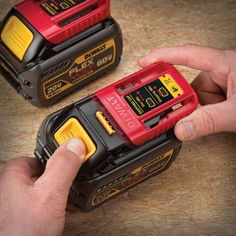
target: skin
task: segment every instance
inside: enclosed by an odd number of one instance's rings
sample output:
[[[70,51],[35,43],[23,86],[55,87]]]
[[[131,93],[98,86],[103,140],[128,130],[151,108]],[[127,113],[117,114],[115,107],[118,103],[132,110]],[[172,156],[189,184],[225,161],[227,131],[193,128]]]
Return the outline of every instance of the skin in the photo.
[[[7,236],[11,235],[18,236],[33,236],[31,235],[39,236],[48,235],[52,236],[61,235],[63,231],[65,222],[66,206],[69,190],[72,183],[83,161],[85,153],[85,147],[82,141],[78,139],[73,139],[59,147],[47,164],[45,172],[42,174],[37,162],[36,159],[26,157],[22,157],[10,160],[0,175],[0,236]],[[38,178],[39,174],[42,176]]]
[[[82,164],[86,149],[83,143],[80,139],[72,139],[60,147],[48,162],[43,175],[35,159],[27,157],[16,158],[9,161],[3,170],[0,175],[0,236],[6,236],[10,235],[19,236],[29,236],[33,235],[37,236],[46,235],[54,236],[61,235],[64,229],[66,209],[66,204],[70,187],[74,179]],[[139,60],[139,65],[143,67],[158,61],[187,66],[202,71],[194,80],[192,84],[198,95],[202,106],[190,115],[177,123],[175,127],[175,132],[177,137],[182,140],[188,140],[203,136],[212,133],[223,131],[229,131],[236,132],[236,50],[228,51],[191,45],[157,49],[147,56]]]
[[[195,79],[193,80],[192,85],[198,95],[201,106],[194,112],[177,123],[175,127],[175,135],[181,140],[190,140],[210,134],[223,131],[236,132],[236,62],[236,50],[222,50],[214,48],[204,47],[193,45],[185,45],[176,47],[160,48],[155,50],[145,57],[139,60],[138,63],[141,67],[145,67],[155,62],[164,62],[176,65],[183,65],[201,71]]]

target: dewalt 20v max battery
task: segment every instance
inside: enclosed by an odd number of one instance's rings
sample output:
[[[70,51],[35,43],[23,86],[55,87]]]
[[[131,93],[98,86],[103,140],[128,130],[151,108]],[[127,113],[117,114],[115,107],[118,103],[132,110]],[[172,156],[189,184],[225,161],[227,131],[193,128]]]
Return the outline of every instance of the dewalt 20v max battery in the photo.
[[[196,109],[198,102],[197,96],[190,86],[173,66],[161,63],[150,66],[103,89],[88,97],[50,115],[43,122],[38,133],[35,155],[44,167],[47,161],[59,145],[71,138],[76,137],[84,140],[87,150],[84,162],[71,188],[70,199],[78,206],[85,211],[89,211],[122,192],[129,189],[142,181],[167,169],[179,153],[182,143],[175,137],[172,129],[176,122]]]
[[[119,64],[122,51],[122,36],[120,28],[118,24],[110,15],[110,4],[109,0],[75,0],[71,1],[63,0],[44,0],[40,1],[30,0],[25,0],[12,8],[0,25],[0,71],[4,78],[26,99],[36,106],[47,106],[54,103],[64,96],[86,83],[112,70]]]

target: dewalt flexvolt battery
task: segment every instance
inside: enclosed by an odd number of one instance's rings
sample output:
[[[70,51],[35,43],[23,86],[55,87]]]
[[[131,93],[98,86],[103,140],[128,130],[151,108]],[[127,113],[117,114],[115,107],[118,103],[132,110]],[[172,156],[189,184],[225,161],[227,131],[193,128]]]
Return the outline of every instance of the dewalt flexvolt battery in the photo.
[[[12,8],[0,25],[0,71],[4,78],[26,99],[36,106],[47,106],[54,103],[67,94],[86,83],[112,70],[119,64],[122,51],[122,36],[119,25],[110,15],[110,4],[109,0],[75,0],[71,1],[65,0],[44,0],[40,1],[30,0],[25,0]]]
[[[83,139],[87,148],[87,153],[83,164],[71,188],[70,198],[77,206],[86,211],[92,210],[118,194],[134,186],[142,181],[167,169],[180,151],[181,143],[175,136],[172,129],[176,122],[196,109],[198,102],[197,96],[190,86],[172,65],[160,63],[152,65],[105,88],[88,97],[50,115],[43,122],[38,133],[35,154],[37,158],[44,166],[57,147],[69,139],[75,137]]]

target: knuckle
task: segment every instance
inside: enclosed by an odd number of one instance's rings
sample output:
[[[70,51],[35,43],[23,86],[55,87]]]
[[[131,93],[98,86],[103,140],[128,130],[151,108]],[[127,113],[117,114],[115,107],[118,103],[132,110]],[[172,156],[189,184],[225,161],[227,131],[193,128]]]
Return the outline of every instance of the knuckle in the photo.
[[[187,49],[185,50],[190,50],[194,48],[198,47],[200,46],[194,43],[187,43],[189,44],[185,44],[184,47]]]
[[[224,50],[225,61],[226,69],[225,69],[228,76],[230,76],[232,73],[232,77],[234,77],[233,73],[236,63],[235,64],[236,53],[236,49],[232,50]]]
[[[199,47],[199,46],[195,44],[190,43],[188,44],[182,46],[182,47],[184,51],[189,52],[187,51],[192,51]],[[189,54],[190,53],[185,53],[185,64],[186,66],[190,66],[192,58],[191,60],[191,58]]]
[[[210,111],[206,110],[202,110],[201,112],[202,126],[202,132],[206,133],[207,134],[215,133],[216,131],[216,124],[213,113]]]
[[[42,195],[43,196],[42,198],[44,203],[47,204],[51,205],[52,203],[55,204],[62,204],[64,201],[64,199],[62,199],[61,195],[55,192],[53,192],[49,190],[45,191]]]
[[[49,204],[53,203],[61,204],[65,202],[66,201],[64,191],[65,193],[65,189],[62,188],[64,187],[60,187],[60,183],[58,183],[52,182],[49,186],[47,181],[45,184],[45,181],[40,181],[42,182],[37,182],[37,183],[34,187],[35,192],[38,192],[38,196],[41,196],[41,201],[45,204]]]
[[[38,204],[39,208],[43,209],[51,216],[59,216],[64,212],[66,201],[62,195],[49,189],[45,189],[43,190],[39,189],[37,195],[40,196],[38,202],[39,200]]]

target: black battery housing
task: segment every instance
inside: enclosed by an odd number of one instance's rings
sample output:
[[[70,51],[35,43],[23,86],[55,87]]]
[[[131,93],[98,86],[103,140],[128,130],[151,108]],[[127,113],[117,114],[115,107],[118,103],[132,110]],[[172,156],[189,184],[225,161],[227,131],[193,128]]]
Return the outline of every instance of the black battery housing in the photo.
[[[69,198],[69,201],[84,211],[89,211],[99,206],[119,194],[133,187],[148,178],[158,174],[166,170],[176,158],[180,151],[182,143],[175,137],[173,129],[157,137],[141,146],[133,146],[126,143],[120,136],[116,135],[109,136],[96,118],[95,114],[97,107],[95,96],[90,96],[80,101],[50,115],[44,120],[38,132],[37,139],[37,143],[35,151],[35,155],[41,164],[45,166],[47,161],[51,156],[58,146],[54,138],[55,133],[66,121],[72,117],[78,119],[93,141],[96,146],[96,151],[82,166],[72,185]]]
[[[13,15],[18,17],[34,34],[34,39],[23,61],[19,61],[13,53],[8,49],[0,39],[0,73],[15,89],[19,93],[26,99],[36,106],[41,107],[52,105],[63,97],[87,83],[115,69],[118,65],[121,58],[123,45],[122,40],[122,34],[118,23],[111,17],[95,25],[63,42],[58,45],[54,45],[45,40],[18,12],[12,9],[0,25],[0,32],[1,32],[8,18]]]

